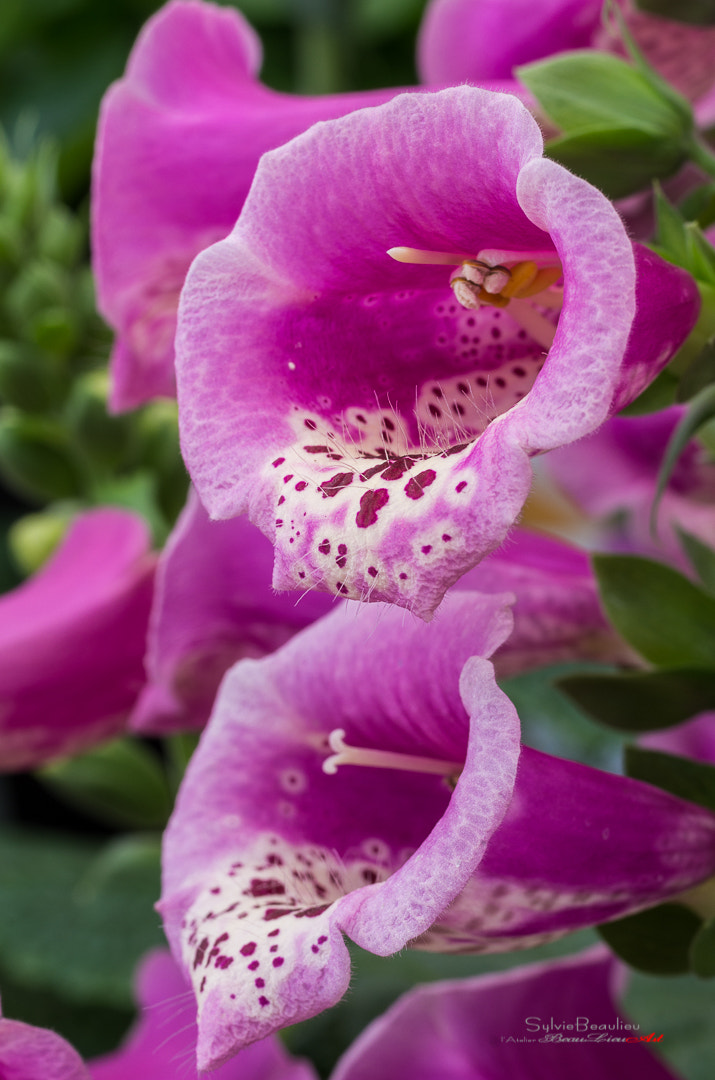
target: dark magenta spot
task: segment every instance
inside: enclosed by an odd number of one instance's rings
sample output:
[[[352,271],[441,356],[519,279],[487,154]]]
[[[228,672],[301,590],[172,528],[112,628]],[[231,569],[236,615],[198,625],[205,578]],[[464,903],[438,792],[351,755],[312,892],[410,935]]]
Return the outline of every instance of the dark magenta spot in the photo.
[[[310,430],[316,430],[317,426],[315,422],[309,419],[304,419],[304,425]]]
[[[347,545],[343,543],[341,543],[338,547],[338,553],[339,555],[343,555],[347,554]]]
[[[260,989],[262,989],[265,985],[265,980],[261,978],[257,978],[256,980],[255,978],[255,986]]]
[[[255,952],[257,945],[255,942],[250,942],[241,947],[240,951],[241,955],[246,957],[250,956]]]
[[[347,560],[346,556],[339,556],[335,561],[338,567],[341,569],[345,567]]]
[[[526,376],[526,373],[525,369],[519,366],[512,367],[512,373],[516,376],[520,378]]]
[[[282,464],[284,463],[285,459],[284,457],[279,457],[272,462],[273,467],[278,467]]]
[[[349,595],[349,590],[343,582],[338,582],[335,587],[337,592],[342,595]]]
[[[196,969],[202,962],[206,951],[209,945],[209,938],[204,938],[200,943],[195,953],[193,968]]]
[[[269,895],[280,895],[285,893],[285,888],[283,884],[275,879],[260,879],[256,878],[251,880],[249,889],[244,891],[244,895],[259,897]]]
[[[320,485],[318,489],[325,498],[337,495],[339,491],[351,484],[353,479],[353,473],[340,473],[335,475]]]
[[[399,578],[402,580],[406,580],[407,578],[407,574],[403,572],[399,574]]]
[[[282,505],[285,501],[285,496],[283,496],[281,495],[279,499],[277,504],[278,506]]]
[[[331,546],[329,541],[326,537],[318,546],[318,550],[321,554],[326,555],[330,554]]]
[[[209,890],[213,894],[219,894],[221,890],[220,887],[214,887]]]
[[[215,962],[215,967],[224,970],[231,966],[234,961],[233,957],[223,956],[219,956]]]
[[[268,937],[274,937],[279,935],[280,934],[280,930],[281,929],[277,928],[267,934]]]
[[[501,337],[501,330],[497,327],[491,327],[491,334],[492,338],[496,340]]]
[[[395,431],[395,425],[393,421],[389,418],[385,417],[382,421],[384,428],[390,431]]]
[[[443,542],[450,542],[452,538],[451,535],[447,534],[442,534],[442,538]]]
[[[271,953],[275,953],[277,952],[279,947],[278,944],[275,944],[270,947],[269,952]]]
[[[423,545],[421,549],[422,553],[426,554],[430,552],[432,550],[432,546],[430,545]]]
[[[214,945],[218,945],[229,938],[229,934],[225,932],[217,938]],[[219,889],[215,891],[220,891]],[[215,890],[211,890],[212,892]]]
[[[487,385],[487,379],[482,376],[478,376],[476,380],[477,384],[482,387],[486,387]]]
[[[272,962],[273,963],[273,967],[277,968],[283,965],[284,961],[284,958],[280,957],[275,957]]]
[[[294,474],[288,474],[283,477],[283,482],[286,483],[293,479]]]
[[[389,495],[387,489],[381,488],[364,493],[360,500],[359,508],[356,518],[356,523],[359,528],[366,528],[374,524],[377,520],[378,511],[389,501]]]
[[[437,417],[441,416],[441,411],[438,406],[433,403],[429,403],[428,410],[433,418],[437,418]]]
[[[367,573],[373,578],[377,576],[378,575],[378,571],[375,567],[371,566],[372,567],[368,567]]]
[[[466,395],[470,394],[470,389],[468,385],[462,382],[457,383],[457,388],[461,394]]]
[[[302,491],[308,486],[306,481],[301,481],[295,485],[295,490],[298,491]]]
[[[295,913],[296,918],[303,918],[301,917],[313,918],[318,916],[328,909],[332,905],[328,904],[323,904],[300,910]],[[323,938],[322,940],[327,940],[327,938]]]
[[[206,982],[206,977],[205,975],[202,979],[199,990],[199,992],[203,992]]]
[[[410,479],[404,490],[408,498],[415,500],[421,498],[424,493],[424,489],[432,484],[436,478],[436,471],[429,469]]]
[[[319,951],[319,947],[315,944],[311,946],[311,948],[313,953],[318,953]]]
[[[289,907],[272,907],[266,909],[263,916],[263,921],[270,921],[287,916],[292,913],[293,909]],[[244,915],[238,917],[245,917],[245,912]]]
[[[502,377],[495,377],[495,383],[498,388],[502,389],[506,387],[506,380]]]
[[[259,1004],[263,1007],[268,1006],[270,1002],[269,1001],[265,996],[261,996],[260,998],[259,996]]]
[[[467,485],[467,481],[462,481],[456,486],[455,491],[458,493],[462,491]]]
[[[255,970],[260,966],[260,964],[258,960],[253,960],[248,966],[248,970],[254,971]]]
[[[317,453],[328,453],[328,445],[313,445],[307,446],[307,445],[302,448],[308,453],[314,454]]]
[[[318,938],[318,943],[319,945],[325,943],[328,939],[326,938],[328,937],[323,935]]]

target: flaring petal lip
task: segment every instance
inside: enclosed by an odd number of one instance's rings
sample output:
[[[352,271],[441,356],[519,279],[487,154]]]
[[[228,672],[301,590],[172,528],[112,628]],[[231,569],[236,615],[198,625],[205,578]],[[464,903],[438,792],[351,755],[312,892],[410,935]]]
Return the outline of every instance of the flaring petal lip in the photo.
[[[144,681],[144,656],[155,565],[146,524],[136,515],[120,510],[105,508],[87,512],[76,519],[57,552],[33,578],[0,599],[0,760],[3,770],[30,769],[57,755],[76,753],[121,732]]]
[[[428,619],[451,584],[503,540],[522,508],[531,481],[530,456],[571,442],[592,431],[636,394],[660,371],[693,325],[700,301],[690,277],[630,242],[614,209],[599,191],[544,157],[537,123],[516,98],[465,86],[432,94],[412,94],[316,127],[263,159],[234,233],[196,259],[182,296],[176,354],[183,452],[200,497],[214,519],[247,512],[275,544],[274,588],[318,588],[352,599],[393,601]],[[449,267],[395,263],[385,253],[396,246],[436,252],[539,251],[563,267],[563,304],[555,332],[554,291],[517,307],[460,309],[449,288]],[[554,341],[545,357],[546,328]]]
[[[388,100],[398,92],[395,88],[312,98],[276,93],[257,81],[262,56],[258,36],[238,11],[195,0],[171,0],[147,22],[131,54],[124,77],[108,90],[101,107],[93,172],[93,260],[100,310],[117,334],[112,359],[112,407],[119,411],[133,408],[156,396],[175,396],[173,343],[180,290],[194,255],[229,232],[239,214],[261,155],[310,127],[317,120],[340,116],[354,109]]]
[[[214,714],[188,770],[165,838],[161,910],[172,949],[193,983],[199,1005],[199,1067],[208,1069],[226,1060],[244,1044],[332,1006],[347,989],[350,972],[343,932],[364,948],[385,956],[407,945],[441,951],[502,951],[528,946],[655,904],[708,877],[715,866],[715,817],[648,785],[518,747],[518,716],[496,685],[488,656],[503,642],[511,627],[504,596],[452,591],[432,626],[394,609],[349,605],[314,624],[269,658],[239,663],[224,679]],[[386,751],[443,763],[446,775],[465,763],[453,790],[442,776],[387,767],[339,766],[336,776],[324,773],[327,736],[341,726],[349,745],[369,748],[372,762]]]

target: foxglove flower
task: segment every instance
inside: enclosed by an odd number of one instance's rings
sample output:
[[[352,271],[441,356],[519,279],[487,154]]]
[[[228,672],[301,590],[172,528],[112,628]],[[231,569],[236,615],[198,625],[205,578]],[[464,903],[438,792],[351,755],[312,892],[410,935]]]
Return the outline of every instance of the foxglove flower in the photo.
[[[601,519],[601,544],[610,548],[668,557],[670,561],[686,566],[677,531],[678,527],[712,544],[715,534],[715,464],[709,461],[705,448],[692,440],[679,457],[659,504],[656,533],[651,531],[651,514],[659,471],[670,438],[686,410],[685,406],[674,406],[660,412],[643,416],[614,418],[589,438],[549,455],[545,462],[545,468],[571,499],[593,517]]]
[[[597,947],[585,953],[560,960],[516,968],[504,973],[423,985],[406,994],[363,1032],[340,1061],[330,1080],[390,1080],[402,1076],[448,1080],[482,1080],[486,1077],[507,1076],[512,1080],[534,1080],[546,1076],[556,1080],[578,1077],[596,1080],[675,1080],[674,1076],[642,1043],[659,1039],[619,1015],[612,1001],[619,977],[616,963],[605,948]]]
[[[512,78],[515,67],[572,49],[593,48],[615,51],[621,45],[603,26],[600,0],[502,0],[431,0],[425,12],[418,37],[417,58],[421,82],[435,85]],[[709,124],[715,117],[715,28],[691,25],[638,10],[632,0],[618,0],[624,19],[637,45],[652,66],[696,105],[696,114],[701,123]]]
[[[523,748],[519,759],[518,718],[510,701],[497,689],[487,657],[506,639],[511,621],[502,596],[452,590],[433,625],[409,619],[394,607],[357,608],[352,604],[317,622],[268,658],[238,663],[223,681],[215,710],[187,772],[165,837],[162,912],[172,948],[192,982],[198,999],[198,1063],[201,1070],[223,1063],[243,1045],[335,1004],[349,985],[349,958],[342,935],[383,956],[409,945],[436,951],[481,952],[526,947],[658,902],[709,876],[715,867],[715,816],[647,785]]]
[[[539,126],[516,98],[464,86],[434,94],[414,94],[315,128],[265,157],[234,233],[196,258],[184,291],[176,350],[183,452],[202,501],[215,519],[247,512],[277,547],[273,583],[278,590],[317,588],[352,598],[388,600],[429,618],[449,586],[502,540],[522,508],[531,480],[530,456],[570,442],[595,429],[655,377],[691,328],[700,302],[690,277],[630,242],[614,209],[599,191],[543,156]]]
[[[310,98],[276,93],[256,81],[262,53],[258,37],[238,11],[197,0],[172,0],[147,23],[130,57],[125,76],[107,92],[101,110],[94,167],[93,252],[100,310],[117,334],[112,360],[112,406],[119,410],[131,408],[158,395],[174,395],[173,343],[179,294],[190,263],[199,251],[228,233],[239,214],[261,155],[321,120],[341,116],[357,108],[386,101],[396,93],[396,89]]]
[[[75,520],[58,551],[32,579],[0,598],[0,770],[30,769],[54,756],[75,753],[122,731],[144,681],[143,659],[153,587],[154,557],[150,552],[150,539],[144,522],[129,512],[107,508],[88,512]]]
[[[131,728],[155,734],[203,727],[209,717],[218,685],[225,671],[239,659],[269,654],[331,608],[334,598],[315,592],[299,598],[294,594],[275,594],[270,586],[273,557],[272,544],[245,518],[212,523],[192,490],[184,510],[159,560],[146,659],[147,680],[131,719]],[[570,593],[566,603],[573,606],[579,602]]]

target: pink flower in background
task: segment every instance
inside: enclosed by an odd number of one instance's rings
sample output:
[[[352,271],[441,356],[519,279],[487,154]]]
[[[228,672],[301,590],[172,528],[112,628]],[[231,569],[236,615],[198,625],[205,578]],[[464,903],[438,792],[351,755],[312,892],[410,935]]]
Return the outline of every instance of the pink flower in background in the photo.
[[[512,78],[515,67],[573,49],[594,48],[617,52],[621,47],[617,38],[610,36],[602,23],[602,0],[431,0],[426,9],[420,29],[417,48],[418,69],[422,83],[438,85]],[[644,56],[661,74],[696,105],[696,115],[701,123],[708,124],[715,120],[715,28],[690,25],[637,10],[631,0],[618,0],[628,27]]]
[[[87,512],[75,520],[58,551],[32,579],[0,598],[0,770],[21,770],[35,767],[55,756],[77,753],[122,731],[145,679],[143,664],[156,558],[150,552],[150,539],[145,522],[129,512],[106,508]]]
[[[514,97],[463,86],[435,94],[416,94],[318,126],[263,158],[240,220],[231,235],[196,259],[183,294],[177,353],[182,448],[200,497],[214,519],[248,514],[275,543],[274,584],[278,590],[316,588],[349,597],[395,602],[429,618],[448,587],[502,540],[522,509],[531,481],[529,456],[569,443],[592,431],[639,392],[666,363],[693,325],[700,301],[688,275],[630,242],[615,210],[597,190],[544,157],[538,125]]]
[[[188,268],[196,253],[228,233],[238,216],[249,189],[259,157],[319,121],[394,97],[395,89],[309,98],[276,93],[256,80],[262,57],[259,38],[238,11],[195,0],[172,0],[147,23],[129,59],[125,76],[108,91],[101,109],[94,169],[93,198],[93,256],[100,310],[117,334],[112,360],[112,406],[119,410],[131,408],[158,395],[174,396],[173,344],[179,295]]]
[[[404,1076],[414,1080],[479,1080],[501,1076],[510,1080],[535,1080],[547,1076],[552,1080],[633,1080],[675,1080],[674,1075],[641,1041],[642,1029],[618,1013],[612,1000],[620,982],[617,964],[604,947],[597,947],[582,954],[555,961],[524,966],[493,975],[423,985],[406,994],[361,1034],[340,1061],[330,1080],[393,1080]],[[560,1025],[558,1030],[544,1031],[551,1023]]]
[[[715,816],[649,785],[519,747],[519,721],[511,701],[498,689],[487,657],[506,640],[512,625],[503,596],[452,589],[433,624],[425,624],[392,607],[347,605],[310,626],[270,657],[238,663],[223,681],[212,716],[186,774],[164,841],[162,914],[168,939],[198,997],[198,1067],[215,1068],[248,1043],[336,1004],[349,986],[350,964],[343,933],[371,952],[386,956],[408,946],[443,952],[498,952],[528,947],[657,903],[709,877],[715,868]]]
[[[695,441],[690,442],[679,458],[660,502],[655,535],[651,530],[651,513],[658,475],[669,440],[685,412],[685,406],[674,406],[660,412],[638,417],[615,417],[590,437],[549,455],[544,464],[545,469],[569,497],[588,514],[600,521],[601,544],[608,548],[664,557],[684,567],[688,566],[677,532],[678,527],[712,545],[715,541],[715,464],[709,461],[705,448]]]
[[[329,611],[334,599],[324,594],[275,594],[270,585],[274,551],[269,541],[245,518],[212,523],[192,490],[185,509],[159,560],[153,609],[148,638],[147,682],[131,718],[131,728],[154,734],[203,727],[208,719],[218,685],[225,671],[240,658],[265,656],[287,641],[295,633]]]

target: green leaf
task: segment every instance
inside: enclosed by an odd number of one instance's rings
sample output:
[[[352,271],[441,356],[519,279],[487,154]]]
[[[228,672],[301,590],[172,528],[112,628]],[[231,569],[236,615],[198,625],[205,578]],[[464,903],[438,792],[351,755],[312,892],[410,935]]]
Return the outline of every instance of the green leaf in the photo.
[[[165,773],[156,754],[148,747],[137,740],[126,738],[104,744],[83,755],[53,762],[37,772],[37,776],[57,794],[100,819],[111,824],[134,828],[164,828],[171,810],[172,801]]]
[[[655,494],[651,512],[651,529],[655,532],[659,504],[677,461],[689,441],[697,434],[698,430],[715,417],[715,383],[705,387],[691,400],[688,411],[675,428],[666,448],[658,476]]]
[[[690,910],[678,904],[669,903],[601,925],[597,928],[600,935],[617,955],[632,967],[640,971],[663,975],[673,975],[689,971],[689,948],[701,925],[701,920]]]
[[[588,714],[607,727],[626,732],[641,732],[664,729],[683,722],[700,712],[715,708],[715,673],[693,670],[666,671],[595,675],[572,675],[560,679],[555,685]]]
[[[701,351],[684,373],[678,386],[676,398],[678,402],[686,402],[695,397],[704,389],[715,382],[715,339],[711,338],[705,345]]]
[[[548,59],[517,68],[516,75],[534,95],[550,119],[566,134],[575,134],[591,128],[630,128],[678,140],[691,131],[693,114],[684,98],[678,103],[660,93],[640,70],[618,57],[602,51],[578,50],[557,55]]]
[[[160,889],[158,861],[132,864],[104,878],[99,887],[87,888],[87,881],[92,881],[97,858],[103,858],[104,846],[93,841],[79,840],[58,833],[4,828],[0,834],[0,865],[2,869],[2,888],[0,892],[0,969],[24,986],[51,991],[68,1000],[126,1008],[133,1005],[132,980],[136,963],[147,950],[164,943],[158,916],[152,908]]]
[[[53,422],[5,408],[0,415],[0,474],[9,486],[29,500],[41,502],[71,498],[81,493],[82,478],[63,429]]]
[[[715,599],[672,568],[651,560],[635,556],[597,555],[593,560],[601,596],[607,615],[617,630],[641,655],[657,666],[668,668],[701,668],[715,671]]]
[[[715,812],[715,767],[695,760],[635,746],[626,746],[624,755],[626,774],[632,778],[646,782],[663,789],[678,797],[697,804]]]
[[[684,549],[692,565],[705,588],[715,595],[715,550],[704,543],[697,537],[678,527],[677,531]]]
[[[693,972],[701,978],[715,978],[715,919],[711,919],[704,923],[693,939],[690,949],[690,965]]]
[[[711,182],[699,187],[692,191],[680,202],[678,208],[685,221],[697,221],[701,229],[705,230],[715,223],[715,183]]]
[[[594,127],[547,141],[544,154],[599,187],[610,199],[621,198],[646,188],[654,178],[666,178],[673,175],[686,160],[687,153],[678,140],[638,128],[614,125],[609,127]]]

